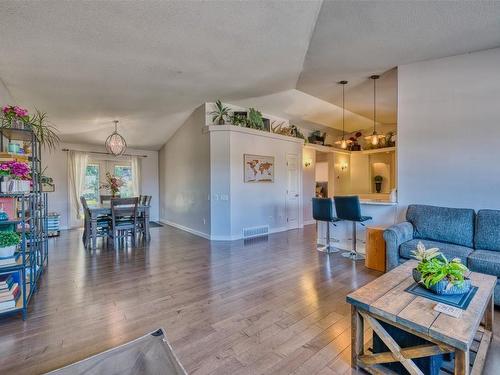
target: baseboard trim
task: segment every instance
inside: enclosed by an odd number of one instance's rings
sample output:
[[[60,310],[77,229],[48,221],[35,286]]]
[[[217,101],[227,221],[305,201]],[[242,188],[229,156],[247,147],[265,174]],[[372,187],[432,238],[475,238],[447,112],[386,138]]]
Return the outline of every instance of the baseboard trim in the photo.
[[[176,223],[168,220],[160,219],[159,222],[161,223],[187,232],[209,240],[214,241],[232,241],[244,239],[243,235],[235,235],[231,236],[231,235],[227,236],[223,235],[210,235]],[[277,227],[279,228],[274,228],[270,229],[269,234],[273,234],[290,230],[299,229],[299,228]]]
[[[187,232],[198,236],[209,240],[211,239],[209,235],[200,231],[184,226],[168,220],[160,219],[159,222],[166,225],[171,226],[173,227]]]
[[[313,220],[304,221],[303,225],[306,226],[304,225],[309,225],[316,224],[316,220],[313,219]]]

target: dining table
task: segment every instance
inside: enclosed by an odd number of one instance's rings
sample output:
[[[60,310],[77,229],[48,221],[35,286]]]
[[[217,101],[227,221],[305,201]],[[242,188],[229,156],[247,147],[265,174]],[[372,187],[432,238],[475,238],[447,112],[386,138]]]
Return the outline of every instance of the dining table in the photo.
[[[98,217],[107,216],[111,216],[111,208],[110,201],[106,201],[102,203],[88,204],[88,212],[85,212],[85,215],[91,215],[85,220],[89,220],[90,226],[90,231],[91,249],[95,251],[97,244],[97,221]],[[144,218],[144,233],[146,241],[149,241],[151,237],[150,234],[150,227],[149,223],[150,213],[150,205],[137,204],[137,211],[138,215],[143,214]]]

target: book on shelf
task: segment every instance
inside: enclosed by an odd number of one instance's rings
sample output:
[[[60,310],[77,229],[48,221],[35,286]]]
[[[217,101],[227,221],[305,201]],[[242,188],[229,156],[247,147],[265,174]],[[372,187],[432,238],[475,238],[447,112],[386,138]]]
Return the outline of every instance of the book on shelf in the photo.
[[[0,312],[6,310],[12,309],[16,307],[16,305],[17,301],[21,294],[21,289],[19,285],[20,284],[15,283],[7,293],[0,295]]]
[[[12,287],[1,292],[0,293],[0,302],[4,302],[5,301],[10,300],[20,291],[20,287],[18,283],[15,283],[11,286]]]
[[[10,288],[14,282],[14,278],[12,274],[4,274],[0,275],[0,291],[1,291],[5,289],[10,289]]]
[[[15,255],[10,257],[4,258],[0,258],[0,267],[3,267],[17,265],[17,261],[19,257],[19,254],[15,254]]]

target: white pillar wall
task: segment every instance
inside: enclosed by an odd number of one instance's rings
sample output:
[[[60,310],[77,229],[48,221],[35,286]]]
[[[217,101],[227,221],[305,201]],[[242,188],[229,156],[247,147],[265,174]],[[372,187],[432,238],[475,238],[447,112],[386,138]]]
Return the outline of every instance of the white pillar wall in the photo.
[[[373,219],[361,224],[357,223],[357,250],[364,253],[364,244],[366,236],[366,227],[372,226],[383,227],[388,227],[396,223],[397,217],[397,204],[361,203],[361,211],[363,216],[371,216]],[[339,222],[334,225],[330,223],[330,244],[335,247],[341,249],[350,250],[352,246],[351,238],[352,230],[352,222],[344,222]],[[327,223],[323,222],[318,222],[317,244],[324,245],[327,243],[326,235]]]

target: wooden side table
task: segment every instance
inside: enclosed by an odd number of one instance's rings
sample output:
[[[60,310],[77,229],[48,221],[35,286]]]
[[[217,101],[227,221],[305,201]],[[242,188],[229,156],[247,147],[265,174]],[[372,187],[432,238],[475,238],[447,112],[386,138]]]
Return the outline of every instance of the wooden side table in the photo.
[[[367,227],[366,232],[366,251],[365,266],[370,269],[373,269],[378,271],[385,272],[386,270],[386,246],[385,241],[383,237],[383,233],[386,228],[384,227]]]

